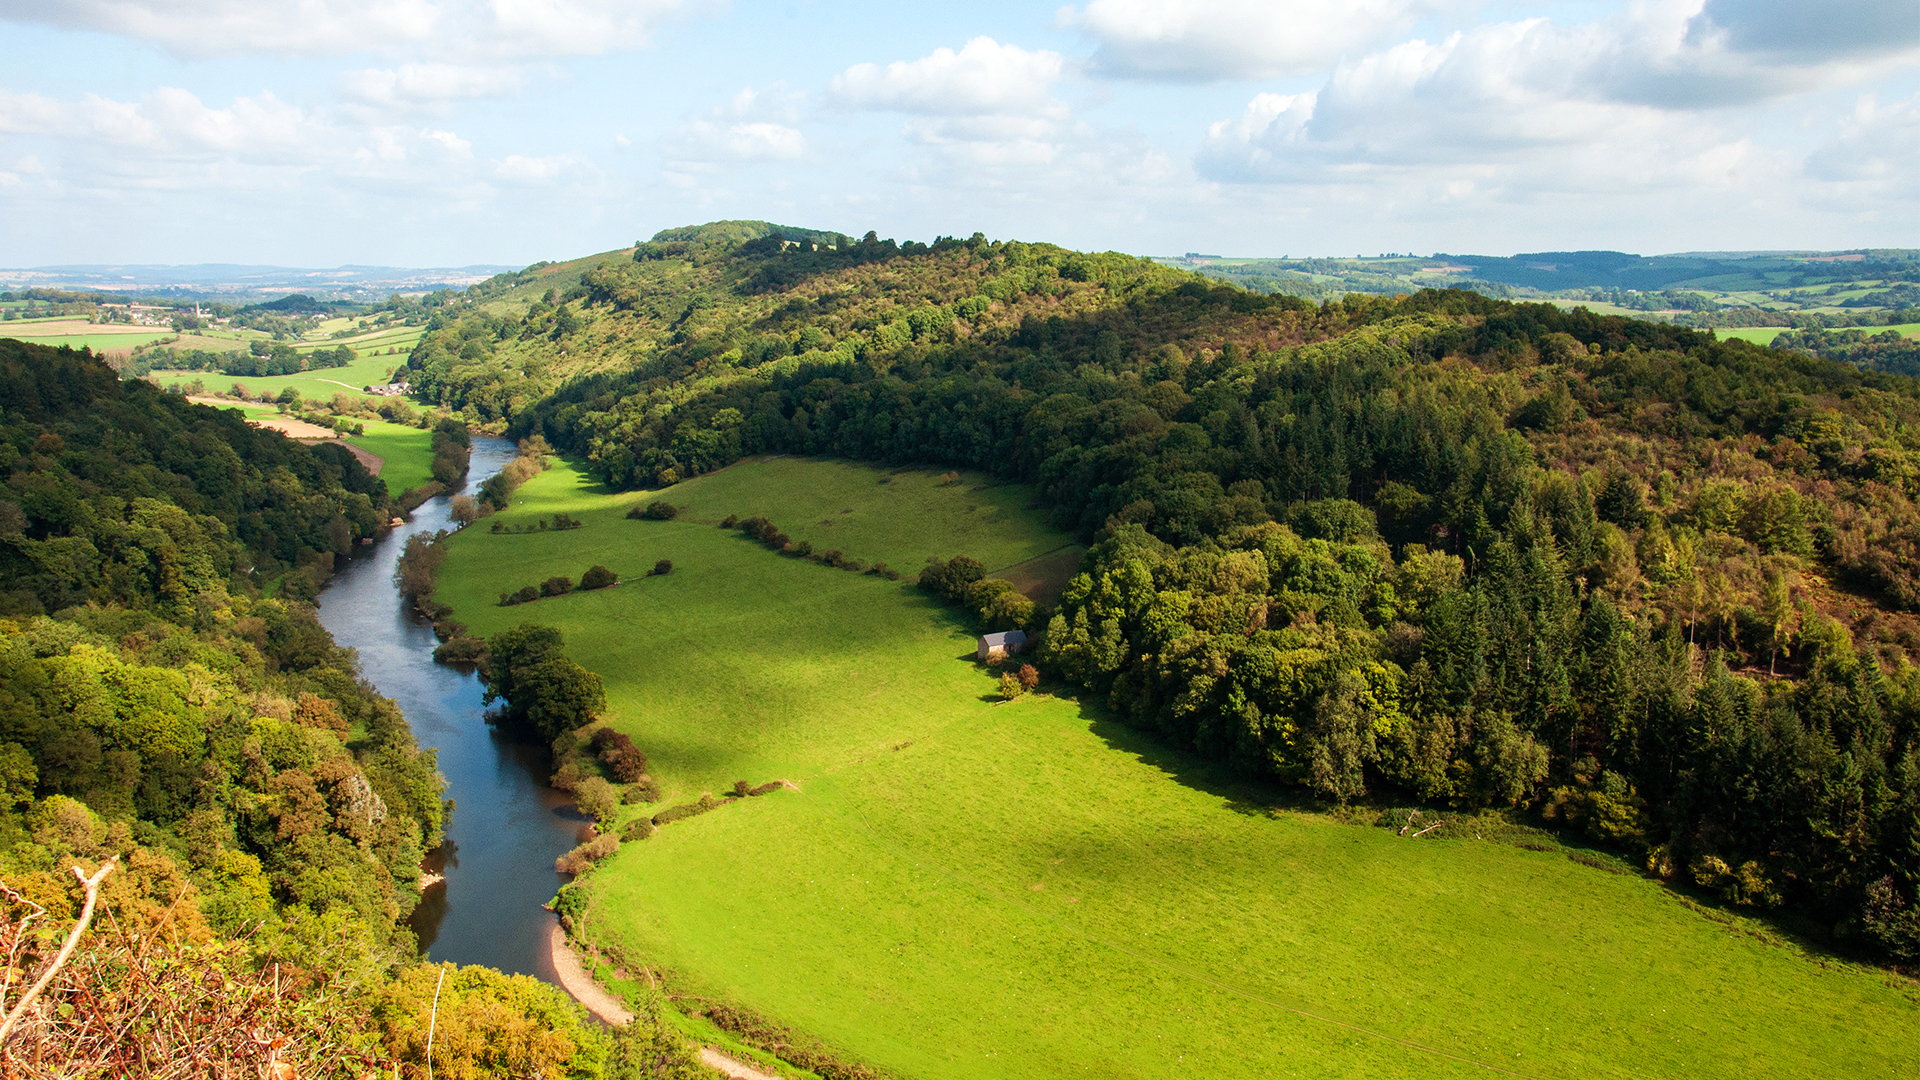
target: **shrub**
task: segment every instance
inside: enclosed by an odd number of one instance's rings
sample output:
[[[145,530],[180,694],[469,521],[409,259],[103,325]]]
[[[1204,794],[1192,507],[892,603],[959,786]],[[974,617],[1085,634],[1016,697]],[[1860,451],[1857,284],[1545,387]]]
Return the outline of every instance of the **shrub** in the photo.
[[[629,823],[620,833],[621,842],[633,842],[648,839],[656,830],[650,820],[642,818]]]
[[[739,518],[735,515],[730,514],[720,523],[719,527],[725,529],[733,529],[739,524]]]
[[[747,796],[760,796],[785,787],[784,781],[775,780],[754,787],[746,791]]]
[[[542,594],[540,587],[528,585],[512,593],[501,593],[500,606],[509,606],[531,602],[540,598]]]
[[[638,519],[662,521],[671,520],[677,516],[678,509],[670,503],[663,501],[654,501],[643,507],[637,505],[630,510],[626,516],[630,519]]]
[[[785,553],[795,557],[805,558],[812,554],[812,546],[810,542],[803,540],[793,542],[786,546]]]
[[[1012,701],[1023,693],[1024,689],[1018,676],[1012,672],[1005,672],[1000,676],[999,685],[999,693],[1004,700]]]
[[[703,794],[698,802],[670,807],[654,815],[651,821],[657,826],[703,814],[725,804],[710,794]]]
[[[825,551],[821,556],[821,561],[828,566],[835,568],[841,568],[846,565],[847,560],[843,552],[837,549]]]
[[[731,794],[735,798],[745,798],[749,793],[752,786],[745,780],[735,780]]]
[[[467,635],[462,635],[453,638],[437,647],[433,655],[436,662],[445,663],[471,663],[476,664],[482,661],[487,653],[484,639]]]
[[[610,824],[617,816],[620,803],[619,795],[609,781],[597,776],[589,776],[579,780],[574,789],[576,806],[583,813],[591,817],[603,827]]]
[[[593,748],[617,779],[624,783],[634,783],[646,774],[648,762],[646,755],[636,746],[628,735],[603,726],[594,730],[591,741]]]
[[[959,602],[966,597],[968,588],[985,577],[985,566],[977,560],[960,554],[947,562],[931,560],[918,577],[918,586],[950,604]]]
[[[664,559],[658,560],[647,576],[663,576],[671,572],[673,568],[672,560]]]
[[[650,776],[642,775],[623,792],[621,802],[626,805],[659,802],[661,795],[659,789]]]
[[[1024,690],[1031,691],[1035,689],[1039,682],[1039,672],[1030,664],[1022,664],[1017,673],[1017,678]]]
[[[573,581],[568,577],[556,575],[546,580],[539,588],[540,595],[549,597],[564,595],[573,591]]]
[[[579,587],[582,591],[600,589],[617,584],[618,578],[610,569],[596,564],[583,574]]]
[[[555,868],[557,872],[578,876],[591,868],[592,864],[614,853],[620,844],[620,838],[610,833],[603,833],[556,859]]]

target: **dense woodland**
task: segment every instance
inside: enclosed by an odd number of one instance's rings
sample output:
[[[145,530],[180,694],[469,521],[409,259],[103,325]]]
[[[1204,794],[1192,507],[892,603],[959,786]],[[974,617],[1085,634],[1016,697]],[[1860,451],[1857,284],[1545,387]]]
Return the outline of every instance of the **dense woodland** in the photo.
[[[430,1024],[437,1025],[433,1064],[442,1076],[657,1077],[698,1075],[686,1049],[654,1014],[616,1035],[594,1026],[563,993],[534,979],[482,969],[422,966],[406,918],[419,901],[422,854],[440,841],[449,809],[431,753],[421,751],[399,710],[359,677],[356,656],[332,641],[307,601],[336,558],[384,526],[390,512],[386,488],[337,447],[301,445],[115,373],[88,354],[0,340],[0,557],[6,560],[0,624],[0,946],[14,959],[1,1012],[13,1010],[30,978],[51,967],[61,940],[89,907],[80,874],[98,879],[99,902],[81,946],[0,1042],[0,1071],[10,1076],[126,1076],[212,1060],[249,1075],[317,1077],[420,1074]],[[445,439],[464,454],[465,429]]]
[[[1744,905],[1794,911],[1856,946],[1904,961],[1920,958],[1920,680],[1908,660],[1920,641],[1920,388],[1903,376],[1680,328],[1445,291],[1324,302],[1251,294],[1132,258],[975,239],[904,245],[873,238],[836,245],[769,227],[752,239],[666,236],[576,275],[530,274],[487,305],[440,314],[414,357],[413,382],[444,403],[584,458],[616,487],[662,486],[765,451],[966,466],[1035,485],[1057,521],[1094,545],[1055,611],[985,581],[951,592],[995,628],[1024,623],[1048,672],[1106,697],[1117,714],[1178,746],[1339,799],[1415,800],[1461,807],[1514,806],[1643,858],[1649,870]]]

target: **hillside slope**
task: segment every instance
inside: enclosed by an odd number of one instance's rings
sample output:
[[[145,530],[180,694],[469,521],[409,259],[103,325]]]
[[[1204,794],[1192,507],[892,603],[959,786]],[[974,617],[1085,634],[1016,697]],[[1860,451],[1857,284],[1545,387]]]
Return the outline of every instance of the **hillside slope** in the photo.
[[[1816,927],[1895,959],[1920,956],[1914,889],[1920,881],[1920,682],[1909,663],[1920,604],[1920,393],[1912,380],[1678,328],[1443,291],[1312,305],[1292,297],[1252,295],[1131,257],[975,239],[899,245],[869,237],[833,248],[731,231],[704,240],[699,229],[574,266],[575,284],[540,291],[539,270],[437,320],[414,355],[416,385],[474,418],[541,435],[618,487],[672,484],[754,453],[783,452],[970,467],[1036,485],[1055,522],[1096,544],[1057,610],[993,599],[994,587],[947,589],[992,623],[1025,623],[1045,664],[1176,746],[1339,799],[1398,796],[1465,806],[1520,805],[1642,857],[1650,870],[1718,892],[1729,904],[1803,911]]]

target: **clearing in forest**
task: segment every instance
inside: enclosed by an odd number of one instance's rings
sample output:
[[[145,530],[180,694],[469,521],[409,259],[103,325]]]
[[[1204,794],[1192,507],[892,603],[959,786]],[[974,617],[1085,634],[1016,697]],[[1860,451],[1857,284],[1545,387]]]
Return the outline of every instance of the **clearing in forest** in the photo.
[[[570,531],[490,534],[487,520],[455,537],[437,595],[480,635],[532,621],[562,628],[571,656],[606,679],[609,720],[646,750],[669,804],[781,777],[799,786],[668,825],[650,839],[626,845],[586,879],[585,934],[672,973],[682,991],[733,1001],[811,1033],[847,1054],[913,1077],[1195,1076],[1530,1077],[1909,1075],[1920,1065],[1915,988],[1885,973],[1810,956],[1737,920],[1708,916],[1656,882],[1575,862],[1551,842],[1536,850],[1441,831],[1416,839],[1284,805],[1284,793],[1175,753],[1072,700],[1038,694],[998,705],[993,674],[971,663],[972,628],[900,582],[779,556],[713,521],[763,514],[793,537],[912,573],[928,555],[970,554],[997,568],[1058,552],[1072,539],[1045,527],[1027,488],[986,486],[985,478],[783,459],[742,464],[654,494],[610,494],[565,462],[523,486],[499,521],[518,525],[563,512],[584,522]],[[499,608],[497,594],[600,563],[620,573],[619,587]],[[626,520],[625,511],[658,498],[686,508],[674,521]],[[661,558],[672,573],[643,576]]]

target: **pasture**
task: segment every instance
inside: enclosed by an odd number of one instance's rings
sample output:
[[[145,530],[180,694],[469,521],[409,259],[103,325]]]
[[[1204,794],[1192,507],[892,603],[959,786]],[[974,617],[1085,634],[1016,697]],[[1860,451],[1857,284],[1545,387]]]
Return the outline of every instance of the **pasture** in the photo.
[[[738,465],[650,496],[604,493],[575,465],[561,463],[522,487],[500,521],[519,524],[564,511],[585,523],[568,532],[489,534],[487,519],[453,538],[437,596],[481,635],[531,621],[562,628],[571,656],[606,679],[609,720],[646,750],[667,799],[634,815],[748,782],[787,778],[799,788],[740,801],[625,846],[586,880],[585,935],[670,974],[681,990],[736,1002],[809,1032],[848,1054],[914,1077],[1351,1077],[1908,1076],[1920,1065],[1920,993],[1911,982],[1805,952],[1741,918],[1705,913],[1654,881],[1578,863],[1551,837],[1525,834],[1538,850],[1442,831],[1416,839],[1293,804],[1283,793],[1171,752],[1069,697],[1040,694],[998,704],[993,673],[972,663],[970,628],[907,585],[779,556],[712,521],[729,514],[767,516],[793,537],[912,572],[926,556],[966,552],[997,568],[1059,551],[1070,539],[1043,526],[1024,489],[828,462],[786,459]],[[621,574],[620,586],[501,608],[496,594],[601,563]],[[626,509],[658,497],[687,508],[672,522],[625,520]],[[665,557],[670,575],[642,576]]]
[[[364,424],[365,434],[355,436],[341,436],[342,440],[381,458],[383,463],[379,475],[386,483],[391,494],[396,496],[431,479],[431,431],[374,419],[355,418],[355,422]],[[248,403],[204,401],[214,407],[239,409],[251,419],[281,416],[275,407]]]

